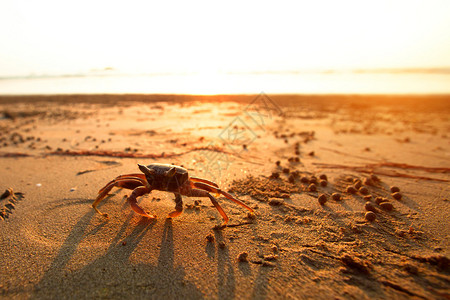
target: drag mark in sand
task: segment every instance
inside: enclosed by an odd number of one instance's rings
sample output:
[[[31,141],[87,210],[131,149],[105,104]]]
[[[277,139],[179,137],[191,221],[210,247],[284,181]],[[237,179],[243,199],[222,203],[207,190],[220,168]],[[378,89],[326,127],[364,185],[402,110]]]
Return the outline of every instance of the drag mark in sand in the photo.
[[[154,159],[161,158],[168,158],[180,156],[191,152],[205,150],[216,152],[230,154],[234,154],[219,147],[215,147],[207,146],[205,147],[195,147],[185,151],[177,153],[167,153],[163,152],[158,154],[152,153],[145,154],[125,152],[120,151],[96,150],[93,151],[89,150],[79,150],[75,151],[71,150],[61,151],[56,151],[49,153],[50,155],[71,156],[96,156],[107,157],[130,158],[150,158]]]

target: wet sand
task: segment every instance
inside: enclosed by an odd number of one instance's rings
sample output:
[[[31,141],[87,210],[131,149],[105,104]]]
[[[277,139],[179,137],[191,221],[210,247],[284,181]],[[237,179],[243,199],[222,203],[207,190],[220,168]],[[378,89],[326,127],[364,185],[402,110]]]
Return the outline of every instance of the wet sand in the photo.
[[[115,298],[262,299],[351,298],[355,299],[402,298],[448,299],[450,295],[450,228],[449,224],[450,200],[450,96],[314,96],[282,95],[185,96],[145,95],[66,95],[62,96],[0,96],[0,194],[7,190],[0,201],[0,297],[5,298]],[[152,221],[133,213],[125,199],[132,191],[116,189],[98,207],[110,217],[105,219],[90,207],[100,188],[120,174],[138,173],[137,163],[148,164],[155,162],[169,163],[186,167],[190,175],[212,180],[254,209],[255,214],[221,196],[218,200],[230,219],[228,228],[218,230],[213,228],[223,222],[221,216],[207,198],[184,198],[184,213],[175,219],[165,218],[175,207],[174,194],[156,191],[140,198],[140,206],[159,218]]]

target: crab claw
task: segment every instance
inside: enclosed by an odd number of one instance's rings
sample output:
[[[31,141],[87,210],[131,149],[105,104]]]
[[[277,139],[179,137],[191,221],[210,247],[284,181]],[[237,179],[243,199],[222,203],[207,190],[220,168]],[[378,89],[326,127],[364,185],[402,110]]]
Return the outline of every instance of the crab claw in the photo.
[[[139,169],[146,175],[150,176],[156,172],[152,169],[150,169],[146,166],[141,164],[138,164]]]

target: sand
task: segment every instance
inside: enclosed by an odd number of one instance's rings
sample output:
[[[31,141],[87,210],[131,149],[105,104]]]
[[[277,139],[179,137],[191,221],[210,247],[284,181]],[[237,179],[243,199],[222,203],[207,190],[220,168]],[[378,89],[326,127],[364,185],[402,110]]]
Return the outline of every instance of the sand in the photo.
[[[450,202],[450,96],[338,96],[254,95],[216,96],[115,95],[0,96],[0,194],[11,188],[0,201],[0,298],[69,298],[240,299],[266,299],[347,298],[356,299],[401,298],[450,299],[450,228],[449,224]],[[213,229],[223,220],[208,198],[184,198],[184,213],[175,219],[165,218],[174,208],[173,194],[155,191],[141,198],[140,205],[159,218],[151,221],[134,213],[124,199],[132,191],[116,189],[98,207],[111,216],[108,220],[93,211],[91,205],[101,187],[120,174],[138,173],[137,163],[170,163],[186,167],[191,175],[211,179],[254,209],[255,214],[223,197],[219,201],[230,219],[229,226],[222,230]]]

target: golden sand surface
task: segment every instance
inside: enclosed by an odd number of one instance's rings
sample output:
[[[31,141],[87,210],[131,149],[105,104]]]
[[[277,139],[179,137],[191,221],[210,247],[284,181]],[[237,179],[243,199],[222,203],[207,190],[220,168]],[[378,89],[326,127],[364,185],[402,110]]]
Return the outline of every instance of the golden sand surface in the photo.
[[[330,299],[334,298],[371,299],[448,299],[450,295],[450,225],[450,96],[358,96],[262,95],[226,96],[148,95],[94,95],[0,96],[0,234],[0,298],[62,298],[239,299]],[[226,229],[216,229],[223,219],[208,198],[184,197],[184,213],[174,219],[166,218],[175,206],[173,193],[155,191],[139,198],[139,205],[159,218],[151,220],[134,213],[125,199],[132,193],[130,189],[113,189],[108,197],[100,203],[99,209],[109,215],[107,219],[96,213],[91,205],[101,187],[121,174],[139,173],[138,163],[146,165],[157,162],[186,167],[190,175],[211,180],[253,209],[254,214],[219,194],[217,198],[230,220]]]

